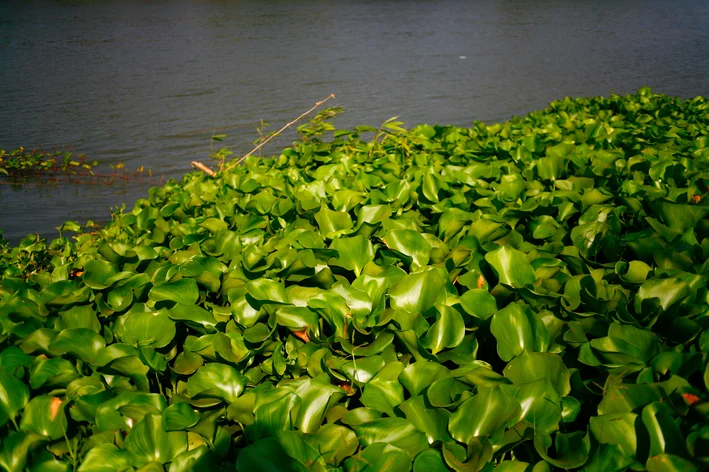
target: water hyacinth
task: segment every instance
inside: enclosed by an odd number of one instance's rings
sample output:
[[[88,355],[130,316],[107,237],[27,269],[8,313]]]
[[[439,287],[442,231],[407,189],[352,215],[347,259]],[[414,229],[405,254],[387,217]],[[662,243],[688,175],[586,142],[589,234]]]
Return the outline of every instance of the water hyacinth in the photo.
[[[213,177],[198,171],[154,189],[130,211],[116,210],[107,226],[87,233],[75,222],[63,228],[80,234],[47,242],[30,235],[15,248],[0,242],[0,448],[0,467],[10,471],[238,470],[391,471],[700,470],[709,464],[708,272],[709,102],[704,97],[683,101],[641,89],[636,95],[559,100],[544,110],[500,124],[468,127],[420,125],[408,130],[391,120],[378,129],[335,130],[324,120],[300,128],[302,139],[273,158],[253,158]]]

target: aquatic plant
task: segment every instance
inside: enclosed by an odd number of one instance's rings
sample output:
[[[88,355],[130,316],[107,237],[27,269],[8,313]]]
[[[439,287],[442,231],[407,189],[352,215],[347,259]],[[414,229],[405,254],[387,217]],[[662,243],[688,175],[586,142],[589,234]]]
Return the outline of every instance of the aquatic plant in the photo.
[[[0,245],[0,384],[1,466],[7,470],[218,470],[467,471],[620,470],[681,471],[705,469],[709,463],[709,339],[708,266],[709,102],[703,97],[685,101],[642,90],[633,95],[559,100],[523,118],[489,126],[478,122],[470,128],[421,125],[406,131],[399,122],[310,135],[272,158],[247,157],[242,165],[209,175],[198,171],[154,189],[130,211],[117,210],[105,228],[50,243],[29,236],[16,248]]]
[[[65,183],[80,184],[112,184],[119,180],[143,180],[145,170],[143,165],[134,172],[129,172],[124,163],[110,164],[111,172],[98,171],[99,160],[89,160],[85,154],[74,156],[70,147],[62,150],[54,150],[36,149],[26,150],[23,146],[10,151],[0,149],[0,184],[7,184],[15,186],[30,185],[41,185]],[[146,181],[152,183],[161,183],[163,179],[157,180],[153,179],[152,171],[148,169]]]

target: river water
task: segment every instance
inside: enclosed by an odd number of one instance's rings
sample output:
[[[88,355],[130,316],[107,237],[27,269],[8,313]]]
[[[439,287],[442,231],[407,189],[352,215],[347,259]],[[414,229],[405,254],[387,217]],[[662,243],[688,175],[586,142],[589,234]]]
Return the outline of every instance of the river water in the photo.
[[[3,0],[0,4],[0,148],[73,145],[74,150],[100,160],[104,166],[124,162],[129,170],[144,166],[160,176],[178,178],[190,169],[190,160],[207,160],[212,130],[229,135],[225,142],[239,155],[248,152],[257,136],[256,125],[263,119],[278,128],[332,92],[348,111],[336,121],[337,126],[375,125],[397,114],[409,126],[424,122],[468,126],[475,120],[496,122],[537,109],[558,98],[632,92],[647,84],[657,92],[686,97],[709,94],[709,2],[702,0],[486,0],[304,0]],[[63,220],[107,221],[110,208],[147,196],[147,182],[111,185],[62,185],[51,187],[0,185],[0,229],[12,242],[31,232],[53,237]],[[293,132],[265,150],[274,154],[296,137]]]

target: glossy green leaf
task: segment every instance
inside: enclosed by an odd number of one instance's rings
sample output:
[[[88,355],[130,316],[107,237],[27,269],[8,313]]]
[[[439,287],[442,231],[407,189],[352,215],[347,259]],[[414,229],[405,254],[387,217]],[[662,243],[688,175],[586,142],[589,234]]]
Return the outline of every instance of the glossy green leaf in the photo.
[[[60,332],[53,340],[49,347],[52,354],[60,356],[66,354],[83,360],[90,363],[106,345],[105,339],[91,329],[83,328],[74,328],[72,329],[66,329]]]
[[[668,454],[660,454],[649,458],[646,464],[647,470],[649,472],[695,472],[700,470],[700,467],[688,460],[681,457]]]
[[[152,415],[146,415],[143,419],[135,424],[125,440],[125,449],[130,454],[131,464],[136,467],[142,466],[152,461],[162,464],[170,462],[179,454],[188,448],[187,434],[183,432],[166,432],[162,427],[162,421],[160,416]]]
[[[410,455],[404,450],[393,445],[384,443],[376,443],[363,449],[361,454],[354,455],[345,461],[345,468],[350,472],[407,472],[411,470],[412,462]]]
[[[479,319],[486,320],[497,311],[497,305],[496,300],[493,295],[486,290],[480,289],[472,289],[463,294],[460,299],[460,304],[467,313]]]
[[[561,398],[554,388],[550,379],[544,378],[519,385],[510,386],[506,385],[499,387],[517,401],[521,406],[521,410],[519,416],[519,421],[526,420],[539,430],[547,432],[551,432],[557,429],[562,416],[562,405]]]
[[[636,427],[636,419],[638,415],[631,413],[613,413],[590,418],[590,428],[592,433],[600,444],[618,445],[624,453],[629,456],[633,456],[636,454],[638,437]]]
[[[357,236],[342,238],[338,238],[332,241],[331,248],[337,251],[338,255],[337,258],[341,266],[354,272],[358,278],[367,264],[374,260],[375,254],[374,247],[367,237],[359,235]]]
[[[326,424],[318,429],[313,435],[306,436],[305,439],[322,457],[325,462],[330,465],[335,466],[339,465],[344,459],[354,454],[358,446],[358,440],[354,432],[350,429],[340,425],[330,424]]]
[[[125,450],[120,449],[112,444],[102,444],[94,447],[87,452],[78,468],[78,472],[116,472],[128,469],[131,465],[131,458],[129,453]]]
[[[66,415],[64,410],[65,404],[60,398],[43,395],[32,398],[25,408],[23,412],[22,420],[20,424],[20,429],[25,432],[32,433],[47,437],[53,440],[63,437],[67,430],[68,424]]]
[[[520,355],[509,362],[503,371],[503,375],[510,380],[516,385],[521,385],[539,380],[546,379],[561,397],[567,396],[571,391],[570,380],[571,376],[561,357],[555,354],[550,353],[532,352],[524,351]]]
[[[298,407],[297,412],[294,416],[294,422],[300,431],[307,433],[314,433],[318,431],[322,423],[329,406],[333,405],[346,394],[343,390],[330,384],[329,379],[326,375],[321,375],[314,378],[309,379],[297,388],[295,393],[300,397],[301,401]]]
[[[446,305],[438,305],[437,308],[438,313],[437,318],[422,340],[422,345],[430,350],[434,355],[447,348],[454,348],[462,343],[465,335],[465,325],[462,316],[454,309]]]
[[[426,388],[430,386],[436,381],[451,375],[448,369],[440,364],[433,362],[422,361],[413,363],[406,367],[403,372],[399,375],[398,379],[402,386],[404,386],[412,396],[418,395]]]
[[[196,303],[199,297],[199,292],[197,284],[194,279],[181,279],[173,282],[169,282],[153,287],[148,294],[150,299],[157,302],[164,301],[171,301],[177,303],[188,305]]]
[[[368,446],[378,443],[385,443],[407,451],[412,458],[428,447],[428,442],[424,433],[420,431],[410,422],[401,418],[382,418],[358,425],[353,426],[358,438],[363,446]]]
[[[176,330],[175,322],[170,319],[167,311],[163,310],[156,312],[144,311],[137,309],[134,311],[132,310],[126,314],[121,316],[122,323],[116,331],[124,343],[139,346],[150,346],[156,348],[160,348],[165,346],[171,342],[175,336]]]
[[[189,404],[184,402],[172,404],[162,412],[162,428],[168,432],[185,430],[195,425],[199,420],[199,416]]]
[[[674,411],[669,407],[663,403],[655,402],[643,408],[641,415],[642,421],[649,434],[650,442],[649,452],[650,456],[655,456],[663,454],[668,454],[680,456],[686,456],[687,452],[685,443],[682,440],[682,433],[676,421]]]
[[[485,259],[495,270],[501,283],[517,288],[535,283],[536,278],[533,268],[521,251],[508,246],[503,246],[485,255]]]
[[[432,247],[430,243],[417,231],[413,230],[401,229],[403,230],[395,230],[387,232],[382,239],[387,247],[401,253],[411,259],[411,266],[413,270],[424,267],[428,264]]]
[[[467,443],[475,437],[497,435],[501,434],[507,422],[519,416],[521,409],[519,402],[499,388],[480,387],[475,396],[462,403],[459,407],[450,417],[448,424],[448,429],[452,437],[461,442]]]
[[[168,472],[189,472],[195,470],[215,470],[217,466],[214,459],[214,455],[207,445],[202,445],[190,450],[184,451],[176,456],[170,464]]]
[[[191,396],[213,396],[229,402],[235,401],[244,390],[247,379],[232,367],[224,364],[214,363],[210,363],[200,368],[188,379],[187,388]]]
[[[46,437],[42,435],[31,433],[15,432],[9,434],[3,441],[0,453],[0,465],[9,472],[21,472],[25,470],[28,461],[34,451],[41,447],[42,444],[48,441]]]
[[[390,290],[391,304],[392,308],[412,313],[422,313],[432,307],[437,303],[441,303],[445,301],[445,295],[444,287],[446,281],[439,271],[434,269],[430,269],[425,271],[417,273],[413,273],[406,276],[395,286]]]
[[[84,267],[83,282],[92,289],[100,290],[108,287],[105,282],[118,273],[118,268],[110,262],[98,259],[94,259],[86,263]]]
[[[413,472],[447,472],[448,470],[441,457],[440,453],[434,450],[428,449],[428,450],[421,452],[416,458],[413,465]]]
[[[30,397],[30,392],[27,386],[15,377],[7,375],[3,370],[0,370],[0,425],[5,425],[8,421],[13,420],[17,416],[18,412],[22,410],[28,402]]]
[[[543,352],[547,350],[549,345],[549,334],[541,319],[528,306],[517,303],[511,303],[494,315],[491,322],[490,330],[497,340],[497,352],[503,360],[508,361],[525,351]]]
[[[333,211],[323,206],[319,212],[315,214],[315,219],[317,222],[321,232],[326,238],[333,239],[337,236],[347,233],[353,226],[352,219],[348,213],[339,211]]]
[[[543,459],[554,466],[564,469],[570,469],[580,467],[584,465],[588,459],[590,446],[589,435],[584,431],[576,431],[568,434],[560,433],[556,433],[553,439],[549,434],[542,432],[536,432],[534,439],[534,447]],[[549,451],[553,444],[555,453],[555,457],[551,457]]]

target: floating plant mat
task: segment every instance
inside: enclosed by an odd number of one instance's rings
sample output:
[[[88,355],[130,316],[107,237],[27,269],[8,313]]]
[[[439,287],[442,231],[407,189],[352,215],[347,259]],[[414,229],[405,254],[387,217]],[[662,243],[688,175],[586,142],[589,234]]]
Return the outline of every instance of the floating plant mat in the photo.
[[[46,243],[33,236],[1,249],[0,466],[11,471],[234,470],[243,471],[487,471],[604,470],[692,471],[709,465],[708,325],[709,209],[705,195],[709,181],[709,103],[704,97],[684,101],[641,90],[635,96],[560,100],[529,116],[490,126],[476,122],[472,128],[420,125],[408,131],[392,120],[378,129],[333,130],[328,121],[299,128],[303,139],[271,159],[248,158],[243,165],[213,177],[195,172],[152,191],[129,212],[117,211],[104,229]],[[81,230],[75,222],[62,229]]]

